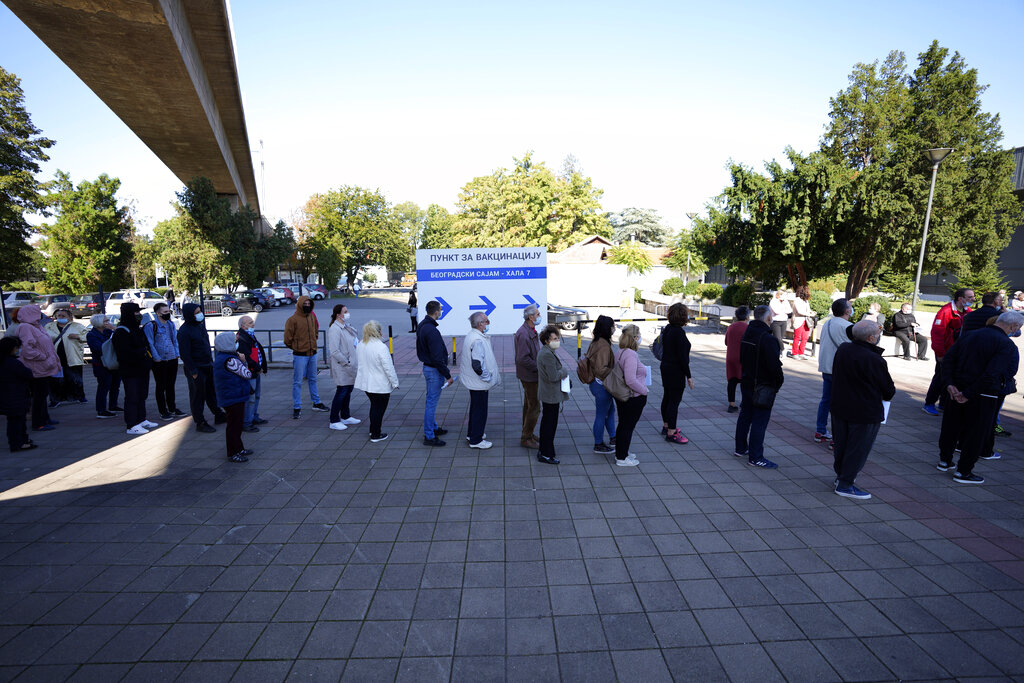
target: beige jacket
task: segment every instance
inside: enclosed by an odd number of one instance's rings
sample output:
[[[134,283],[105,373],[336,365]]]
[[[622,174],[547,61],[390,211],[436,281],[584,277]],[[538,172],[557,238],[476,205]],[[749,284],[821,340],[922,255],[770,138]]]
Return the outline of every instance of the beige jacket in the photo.
[[[60,336],[60,329],[55,320],[45,325],[44,329],[53,341],[57,350],[63,345],[69,366],[84,366],[84,350],[86,334],[86,328],[78,322],[69,322],[64,329],[64,334]],[[79,339],[72,339],[69,335],[76,335]]]

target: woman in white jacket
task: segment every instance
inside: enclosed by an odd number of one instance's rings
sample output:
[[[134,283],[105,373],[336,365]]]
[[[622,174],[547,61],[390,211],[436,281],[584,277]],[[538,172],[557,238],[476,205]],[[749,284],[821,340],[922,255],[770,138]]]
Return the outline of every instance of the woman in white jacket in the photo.
[[[389,401],[391,392],[399,387],[399,383],[390,354],[382,339],[381,325],[376,321],[371,320],[363,326],[362,343],[356,347],[357,369],[354,387],[366,392],[370,405],[370,441],[376,443],[389,437],[381,431],[381,423]]]
[[[345,304],[338,304],[333,307],[331,322],[327,335],[328,345],[328,359],[331,377],[337,388],[332,402],[330,416],[330,430],[345,430],[348,425],[358,424],[362,421],[350,415],[350,401],[357,373],[358,364],[356,350],[358,339],[358,332],[349,324],[350,314]]]

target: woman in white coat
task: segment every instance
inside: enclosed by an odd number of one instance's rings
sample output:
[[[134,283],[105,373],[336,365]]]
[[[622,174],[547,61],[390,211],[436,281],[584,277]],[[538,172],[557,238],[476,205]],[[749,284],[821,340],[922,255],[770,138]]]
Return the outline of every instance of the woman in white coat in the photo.
[[[330,430],[345,430],[348,425],[358,424],[362,421],[350,415],[350,401],[357,373],[358,361],[356,351],[358,340],[358,332],[349,324],[350,314],[345,304],[338,304],[333,307],[331,322],[327,333],[328,349],[328,360],[331,377],[337,388],[332,402],[330,416]]]
[[[381,425],[390,397],[391,392],[399,387],[399,383],[395,368],[387,347],[382,340],[381,324],[372,320],[363,325],[362,343],[356,347],[357,369],[354,387],[366,392],[370,405],[370,441],[374,443],[388,439],[388,434],[381,432]]]

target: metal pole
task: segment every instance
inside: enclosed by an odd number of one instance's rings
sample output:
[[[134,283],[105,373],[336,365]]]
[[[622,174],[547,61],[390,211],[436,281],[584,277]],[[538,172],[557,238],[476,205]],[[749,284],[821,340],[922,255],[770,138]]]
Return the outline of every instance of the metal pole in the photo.
[[[932,171],[932,176],[922,240],[914,288],[912,303],[912,309],[916,311],[918,302],[920,282],[925,254],[926,245],[936,179],[939,163],[934,163]]]
[[[391,325],[388,325],[388,331],[389,339],[388,344],[389,348],[389,352],[393,360],[394,351],[393,344],[393,330]]]
[[[3,289],[0,285],[0,326],[5,332],[8,326],[8,321],[6,307],[4,303]]]
[[[580,323],[577,323],[577,359],[580,360],[582,356],[581,343],[581,328]]]

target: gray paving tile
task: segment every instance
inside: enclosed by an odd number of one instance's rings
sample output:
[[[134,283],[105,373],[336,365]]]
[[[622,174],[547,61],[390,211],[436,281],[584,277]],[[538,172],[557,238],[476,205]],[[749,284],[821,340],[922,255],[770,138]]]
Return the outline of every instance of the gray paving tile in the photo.
[[[505,619],[470,619],[464,618],[459,620],[458,624],[456,644],[456,655],[461,656],[484,655],[504,655],[506,651]]]
[[[353,659],[348,662],[342,675],[341,681],[363,682],[368,681],[379,682],[394,681],[397,673],[400,660],[396,658],[371,658],[367,659]]]
[[[640,681],[651,682],[664,681],[669,682],[673,680],[660,651],[656,649],[651,650],[613,651],[611,653],[614,665],[620,681]]]
[[[721,645],[714,647],[715,653],[728,676],[733,680],[784,681],[785,679],[775,666],[760,644],[747,644]]]
[[[361,626],[358,622],[348,621],[320,621],[313,625],[300,653],[301,659],[325,659],[342,660],[348,657],[357,638]]]
[[[558,645],[559,653],[607,650],[607,644],[600,618],[595,615],[579,615],[575,616],[557,616],[553,618]]]
[[[457,620],[451,619],[449,620],[415,620],[411,622],[403,654],[404,657],[450,657],[454,652],[455,639]]]
[[[395,681],[412,683],[427,682],[441,682],[449,680],[451,673],[451,657],[410,657],[402,657]]]
[[[467,681],[499,681],[505,679],[506,671],[506,659],[502,656],[455,656],[452,663],[452,680]]]

